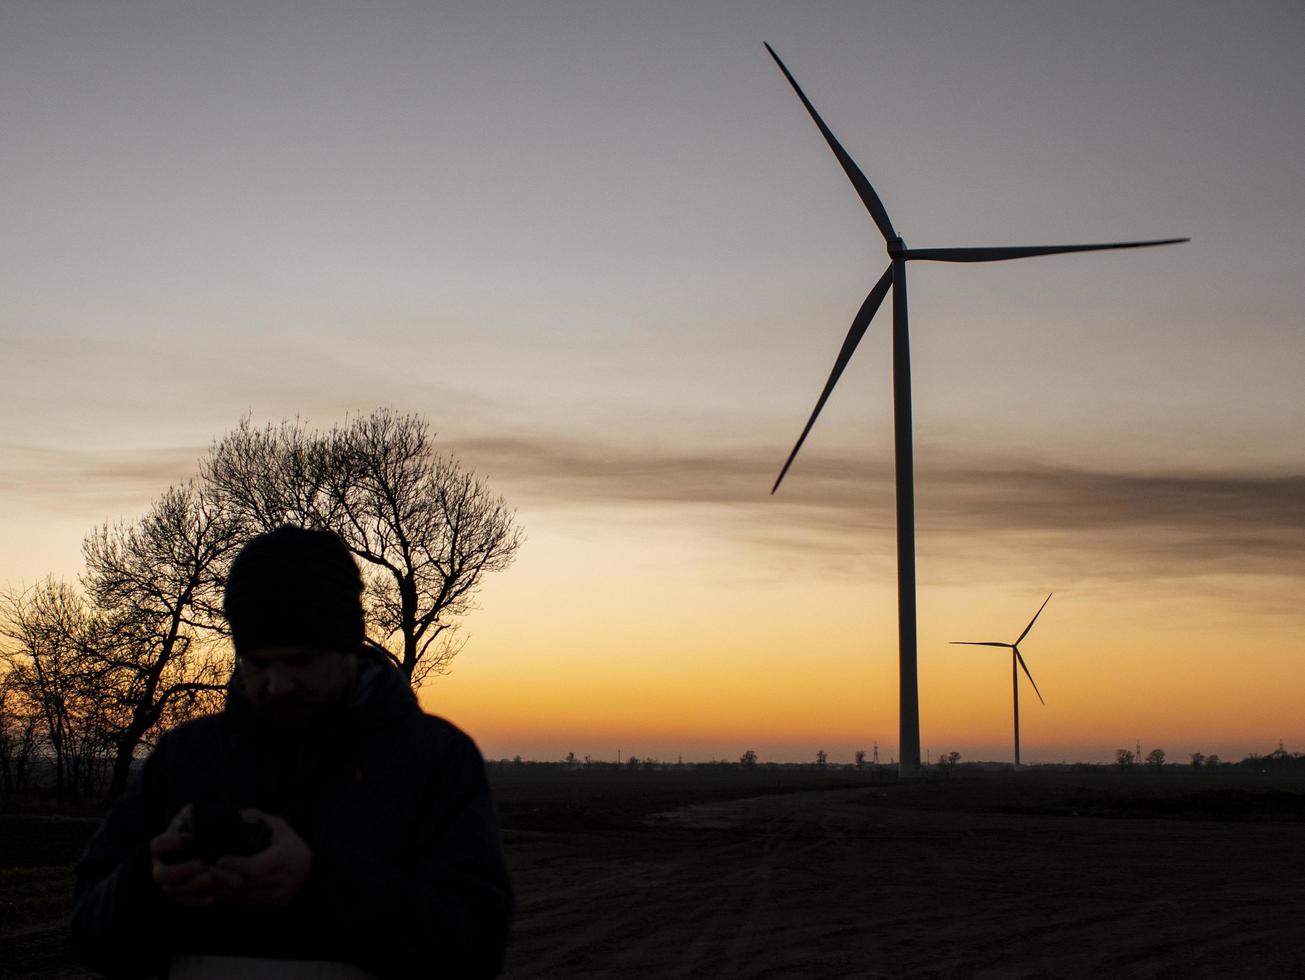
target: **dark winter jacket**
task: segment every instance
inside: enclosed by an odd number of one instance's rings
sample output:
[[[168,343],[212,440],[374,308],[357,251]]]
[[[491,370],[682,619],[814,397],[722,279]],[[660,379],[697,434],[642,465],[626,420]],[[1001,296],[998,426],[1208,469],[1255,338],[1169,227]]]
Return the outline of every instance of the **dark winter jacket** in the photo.
[[[363,653],[351,701],[308,737],[293,740],[263,727],[235,683],[224,712],[188,723],[164,735],[123,798],[113,807],[77,868],[77,899],[72,922],[74,949],[82,962],[116,977],[160,975],[173,955],[186,954],[350,961],[381,977],[493,977],[501,968],[513,903],[482,759],[473,742],[454,725],[421,712],[403,674],[378,655]],[[168,901],[152,882],[148,844],[185,804],[217,796],[284,817],[313,850],[310,880],[288,906],[274,911],[249,911],[233,907],[187,908]]]

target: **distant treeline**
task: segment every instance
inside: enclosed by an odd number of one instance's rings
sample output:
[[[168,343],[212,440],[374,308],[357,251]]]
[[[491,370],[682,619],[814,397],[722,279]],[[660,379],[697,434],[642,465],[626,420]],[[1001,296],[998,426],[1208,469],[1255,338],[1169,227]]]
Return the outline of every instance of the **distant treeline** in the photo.
[[[1195,769],[1224,769],[1237,768],[1259,772],[1305,772],[1305,753],[1289,753],[1280,741],[1278,748],[1264,756],[1254,752],[1236,763],[1223,762],[1217,754],[1191,753],[1185,767]],[[1152,769],[1173,768],[1173,764],[1166,766],[1166,752],[1159,748],[1153,749],[1143,757],[1137,752],[1121,748],[1116,751],[1115,767],[1129,769],[1140,766]]]
[[[850,763],[830,762],[822,751],[810,762],[783,762],[761,761],[750,751],[738,760],[721,759],[695,762],[669,761],[631,755],[618,761],[571,754],[560,760],[536,760],[517,757],[486,760],[487,766],[496,771],[583,771],[620,772],[686,770],[722,772],[759,769],[796,771],[829,770],[845,772],[895,770],[896,764],[867,762],[862,758]],[[1168,771],[1208,770],[1282,773],[1305,772],[1305,753],[1289,753],[1280,745],[1278,749],[1263,755],[1254,752],[1237,762],[1224,762],[1217,755],[1191,754],[1186,763],[1166,762],[1164,750],[1153,750],[1139,762],[1134,752],[1121,750],[1114,763],[1025,763],[1023,769],[1081,771],[1157,770],[1162,768]],[[1014,766],[1010,762],[987,761],[962,761],[958,753],[952,752],[939,757],[926,768],[944,773],[1010,770]]]
[[[761,762],[750,765],[731,760],[687,761],[663,761],[656,759],[633,756],[618,762],[611,760],[544,761],[519,758],[486,759],[486,766],[495,770],[573,770],[577,771],[588,770],[608,772],[689,770],[702,771],[736,771],[752,769],[763,770],[854,770],[861,768],[853,764],[836,764]],[[890,769],[887,765],[874,766],[866,765],[864,769]]]

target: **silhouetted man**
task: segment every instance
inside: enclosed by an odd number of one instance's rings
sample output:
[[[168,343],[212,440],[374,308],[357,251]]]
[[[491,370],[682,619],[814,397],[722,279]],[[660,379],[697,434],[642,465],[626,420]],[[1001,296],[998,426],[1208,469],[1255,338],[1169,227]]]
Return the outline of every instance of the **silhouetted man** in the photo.
[[[238,663],[224,711],[180,726],[164,735],[123,798],[115,804],[78,867],[73,943],[82,962],[115,976],[220,977],[493,977],[501,967],[513,902],[482,758],[472,741],[453,725],[421,711],[405,677],[384,654],[365,646],[359,570],[339,536],[283,526],[248,542],[231,566],[224,601]]]

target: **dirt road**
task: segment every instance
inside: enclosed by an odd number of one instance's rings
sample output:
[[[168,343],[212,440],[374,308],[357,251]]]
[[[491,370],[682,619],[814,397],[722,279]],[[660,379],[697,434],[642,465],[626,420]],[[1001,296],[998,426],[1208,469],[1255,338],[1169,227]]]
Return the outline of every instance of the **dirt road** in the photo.
[[[521,904],[506,976],[513,978],[628,976],[669,977],[1057,977],[1305,977],[1305,826],[1298,822],[1244,822],[1102,818],[916,809],[885,792],[859,789],[798,794],[691,807],[649,819],[639,832],[619,834],[510,833],[508,847]]]
[[[519,910],[505,976],[514,980],[600,977],[823,978],[1305,978],[1305,777],[1263,782],[1245,779],[1020,773],[906,784],[863,782],[854,788],[828,788],[829,777],[809,774],[531,772],[498,773],[496,783]],[[62,818],[11,818],[0,825],[0,975],[60,979],[87,976],[70,964],[59,921],[66,915],[71,864],[92,827]]]

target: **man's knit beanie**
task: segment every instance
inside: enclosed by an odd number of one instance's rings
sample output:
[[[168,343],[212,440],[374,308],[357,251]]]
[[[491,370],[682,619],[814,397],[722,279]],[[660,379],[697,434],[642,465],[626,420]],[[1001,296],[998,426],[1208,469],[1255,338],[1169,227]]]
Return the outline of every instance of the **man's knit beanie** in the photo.
[[[224,608],[237,654],[260,647],[299,646],[333,650],[356,650],[365,636],[361,596],[363,585],[357,564],[341,538],[330,530],[308,530],[286,524],[250,540],[235,557],[229,572],[224,595]]]

